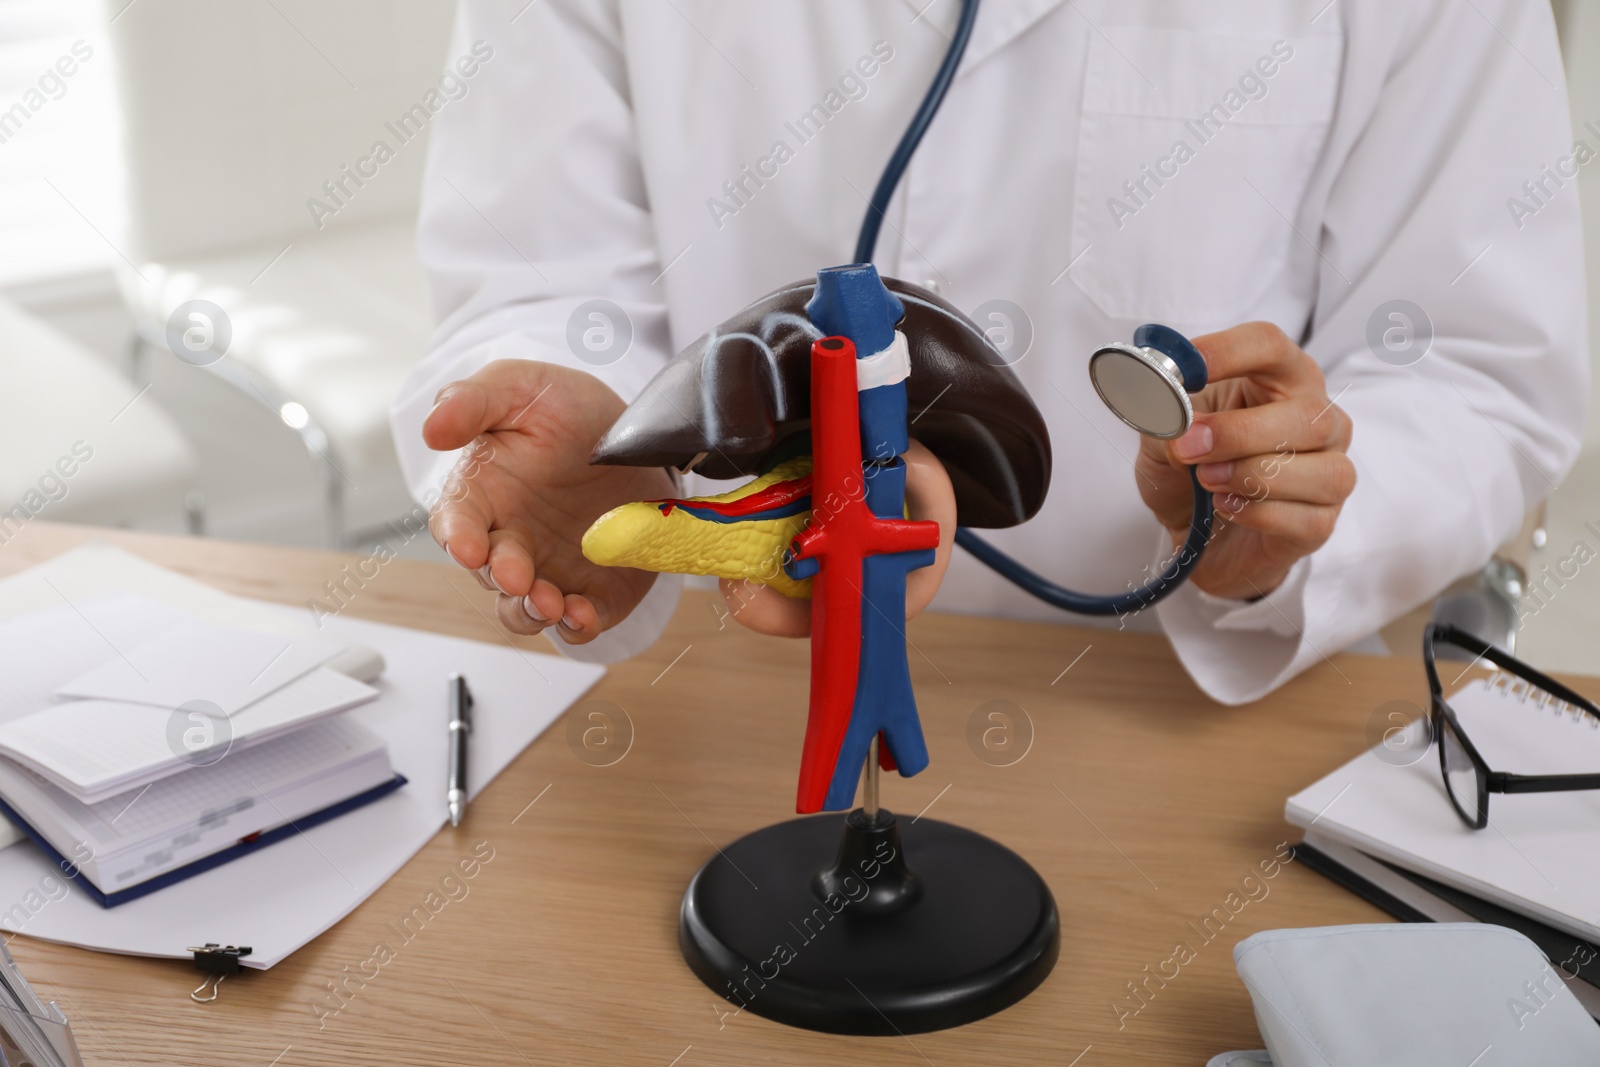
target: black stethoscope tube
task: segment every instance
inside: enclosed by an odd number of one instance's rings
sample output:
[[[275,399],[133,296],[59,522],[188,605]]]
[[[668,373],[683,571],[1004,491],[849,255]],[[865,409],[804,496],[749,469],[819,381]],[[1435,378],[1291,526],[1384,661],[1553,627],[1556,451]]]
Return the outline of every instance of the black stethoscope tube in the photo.
[[[1201,485],[1193,467],[1189,468],[1195,499],[1187,540],[1158,575],[1140,587],[1118,595],[1091,595],[1069,590],[1046,579],[964,527],[957,528],[955,542],[986,565],[1038,599],[1069,612],[1094,616],[1127,615],[1157,602],[1179,587],[1198,563],[1209,539],[1214,512],[1213,495]],[[935,116],[954,77],[972,33],[980,0],[963,0],[959,20],[948,50],[924,99],[889,160],[873,192],[859,234],[853,262],[871,263],[884,215],[893,194],[916,149]]]

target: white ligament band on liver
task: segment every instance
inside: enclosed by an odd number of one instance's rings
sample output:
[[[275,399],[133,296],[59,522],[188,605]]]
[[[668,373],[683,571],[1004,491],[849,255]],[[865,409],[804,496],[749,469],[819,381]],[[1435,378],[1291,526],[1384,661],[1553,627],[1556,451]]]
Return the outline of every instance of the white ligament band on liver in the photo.
[[[857,360],[858,391],[898,383],[908,379],[910,371],[908,343],[904,334],[897,330],[890,345],[881,351]]]

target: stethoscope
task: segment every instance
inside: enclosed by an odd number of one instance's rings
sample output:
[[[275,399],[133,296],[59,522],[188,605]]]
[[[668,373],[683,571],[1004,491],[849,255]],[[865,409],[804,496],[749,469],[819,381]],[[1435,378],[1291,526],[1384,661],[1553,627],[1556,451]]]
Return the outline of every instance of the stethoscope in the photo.
[[[1205,388],[1208,373],[1203,357],[1186,337],[1165,325],[1147,324],[1136,329],[1132,343],[1110,343],[1093,352],[1088,369],[1097,394],[1120,420],[1147,436],[1165,440],[1180,437],[1192,426],[1194,414],[1189,396]],[[1072,613],[1097,616],[1126,615],[1158,602],[1179,587],[1199,561],[1210,535],[1214,508],[1212,494],[1202,486],[1192,465],[1190,471],[1194,500],[1187,540],[1158,575],[1139,587],[1119,595],[1088,595],[1064,588],[1039,575],[963,526],[958,528],[954,540],[970,554],[1035,597]],[[858,238],[853,263],[871,263],[885,211],[896,187],[951,84],[975,23],[980,0],[963,0],[959,20],[949,48],[921,104],[889,160],[873,192]]]

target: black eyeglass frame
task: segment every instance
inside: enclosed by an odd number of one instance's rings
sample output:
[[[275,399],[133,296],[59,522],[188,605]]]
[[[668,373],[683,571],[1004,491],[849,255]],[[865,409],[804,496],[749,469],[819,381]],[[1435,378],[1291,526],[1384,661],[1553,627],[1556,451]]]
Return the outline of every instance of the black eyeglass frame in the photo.
[[[1445,698],[1435,662],[1435,642],[1455,645],[1525,681],[1556,698],[1600,720],[1600,707],[1557,681],[1480,638],[1449,624],[1429,623],[1423,634],[1424,662],[1430,689],[1431,702],[1430,721],[1439,750],[1441,774],[1452,806],[1471,829],[1480,830],[1487,826],[1489,794],[1550,792],[1600,789],[1600,774],[1526,775],[1492,770],[1465,733],[1456,714]],[[1477,786],[1477,811],[1473,815],[1464,810],[1451,787],[1444,731],[1448,729],[1473,764]]]

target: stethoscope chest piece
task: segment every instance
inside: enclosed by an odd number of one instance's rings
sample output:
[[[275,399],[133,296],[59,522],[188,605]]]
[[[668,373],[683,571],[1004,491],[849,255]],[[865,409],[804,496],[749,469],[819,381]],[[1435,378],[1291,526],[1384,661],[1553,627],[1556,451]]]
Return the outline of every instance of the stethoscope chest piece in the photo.
[[[1104,403],[1124,422],[1145,435],[1160,439],[1180,438],[1193,424],[1194,414],[1189,394],[1201,390],[1206,382],[1205,360],[1185,337],[1167,327],[1152,324],[1142,326],[1135,332],[1133,344],[1114,342],[1102,346],[1090,356],[1089,371],[1094,387]]]

